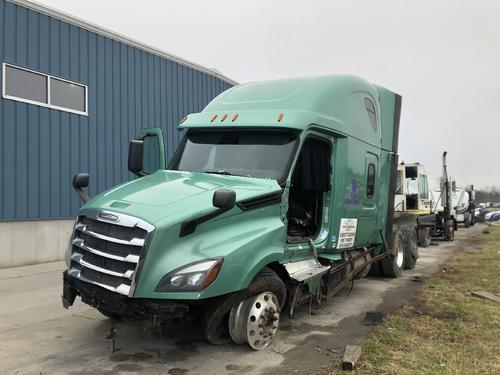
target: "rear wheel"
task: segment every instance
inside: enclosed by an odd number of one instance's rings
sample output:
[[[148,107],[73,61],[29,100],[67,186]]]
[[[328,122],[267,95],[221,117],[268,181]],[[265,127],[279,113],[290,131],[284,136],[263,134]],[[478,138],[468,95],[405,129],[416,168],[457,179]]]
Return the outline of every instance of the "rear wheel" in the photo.
[[[401,231],[397,230],[394,235],[393,244],[393,248],[391,254],[381,259],[381,265],[385,276],[388,277],[396,278],[400,276],[402,272],[404,264],[405,252],[405,244],[404,237]]]
[[[368,274],[371,276],[379,277],[383,276],[383,273],[380,260],[376,262],[372,263]]]
[[[418,245],[425,248],[429,246],[431,242],[431,236],[429,228],[419,228],[418,231]]]
[[[415,268],[417,261],[419,257],[418,250],[418,238],[416,230],[413,228],[411,228],[408,233],[407,240],[405,244],[404,265],[404,269],[411,269]]]

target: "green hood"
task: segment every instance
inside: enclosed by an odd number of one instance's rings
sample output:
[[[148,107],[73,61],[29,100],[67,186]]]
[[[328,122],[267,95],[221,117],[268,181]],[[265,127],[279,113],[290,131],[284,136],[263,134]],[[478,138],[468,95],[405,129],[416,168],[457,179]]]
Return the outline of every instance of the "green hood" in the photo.
[[[160,170],[151,175],[120,185],[97,196],[88,203],[85,208],[105,209],[138,217],[156,226],[161,223],[163,225],[171,225],[213,210],[212,199],[214,191],[222,188],[235,190],[237,202],[281,190],[279,184],[274,180],[189,172]]]
[[[179,236],[181,223],[217,209],[212,204],[213,192],[221,188],[230,189],[236,192],[236,202],[241,201],[282,190],[279,184],[273,180],[188,172],[160,170],[151,175],[121,185],[97,196],[82,208],[87,209],[101,209],[125,214],[140,218],[153,225],[155,229],[134,291],[134,297],[139,298],[195,299],[205,298],[230,292],[244,288],[252,277],[266,264],[280,260],[283,256],[283,247],[285,232],[281,218],[279,205],[268,205],[247,211],[242,211],[238,206],[216,218],[209,220],[198,227],[194,233],[183,237]],[[158,293],[153,291],[163,276],[175,269],[201,260],[224,257],[223,267],[215,282],[201,292],[184,292]]]

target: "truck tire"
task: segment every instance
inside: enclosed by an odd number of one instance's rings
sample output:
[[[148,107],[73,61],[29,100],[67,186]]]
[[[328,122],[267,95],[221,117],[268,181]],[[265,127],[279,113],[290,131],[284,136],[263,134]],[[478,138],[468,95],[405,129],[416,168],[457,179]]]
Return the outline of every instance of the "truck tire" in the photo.
[[[255,350],[261,350],[267,347],[271,343],[279,325],[280,311],[279,303],[278,299],[274,293],[267,291],[256,296],[252,296],[242,302],[236,307],[231,310],[229,317],[229,328],[230,336],[236,344],[248,343],[251,348]]]
[[[470,215],[466,215],[464,219],[464,224],[465,228],[469,228],[471,225],[471,219]]]
[[[372,263],[368,274],[368,275],[376,277],[380,277],[383,276],[383,272],[380,261],[379,261]]]
[[[417,232],[414,228],[410,228],[407,235],[404,258],[404,269],[411,269],[415,268],[417,261],[419,257],[418,250],[418,239]]]
[[[391,254],[381,259],[381,264],[384,276],[394,278],[400,277],[403,270],[404,264],[405,242],[404,237],[401,231],[397,230],[394,235],[393,248]]]
[[[204,334],[206,338],[211,344],[218,345],[228,344],[231,340],[229,333],[229,317],[231,310],[247,299],[257,296],[265,292],[270,292],[275,295],[278,300],[280,309],[283,307],[286,297],[286,288],[283,282],[275,272],[267,267],[258,272],[246,290],[217,298],[207,305],[203,314],[202,321]]]
[[[443,228],[443,236],[445,241],[454,241],[454,234],[455,230],[453,220],[449,219],[447,220],[445,220]]]
[[[418,231],[418,245],[424,248],[429,246],[431,243],[431,236],[429,228],[424,228],[419,228]]]

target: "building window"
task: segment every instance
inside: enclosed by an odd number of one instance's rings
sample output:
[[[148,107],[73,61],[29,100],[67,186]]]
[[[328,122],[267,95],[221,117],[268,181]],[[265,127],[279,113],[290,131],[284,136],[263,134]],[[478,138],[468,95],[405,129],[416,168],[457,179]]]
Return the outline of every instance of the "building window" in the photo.
[[[377,125],[376,112],[375,107],[373,103],[369,98],[365,97],[364,100],[365,108],[368,114],[369,119],[372,126],[375,131],[377,131]]]
[[[86,89],[84,86],[54,78],[55,77],[50,77],[50,101],[52,105],[61,108],[66,108],[81,112],[86,112]]]
[[[374,195],[375,181],[375,165],[371,163],[368,165],[367,178],[367,197],[371,199]]]
[[[3,66],[3,98],[70,112],[84,115],[88,115],[87,104],[87,86],[16,66],[4,63]]]

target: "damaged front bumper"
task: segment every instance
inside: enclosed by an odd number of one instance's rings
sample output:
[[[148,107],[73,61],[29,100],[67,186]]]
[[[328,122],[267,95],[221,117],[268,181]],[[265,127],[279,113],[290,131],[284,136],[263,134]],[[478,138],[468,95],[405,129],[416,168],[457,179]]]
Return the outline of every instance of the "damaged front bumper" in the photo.
[[[114,315],[127,317],[142,318],[147,318],[152,317],[162,319],[166,319],[183,318],[191,312],[191,306],[185,301],[178,301],[154,299],[136,299],[121,295],[92,284],[87,283],[70,276],[66,270],[63,274],[63,288],[62,301],[63,307],[67,309],[74,304],[76,297],[79,296],[84,303],[90,306]]]

